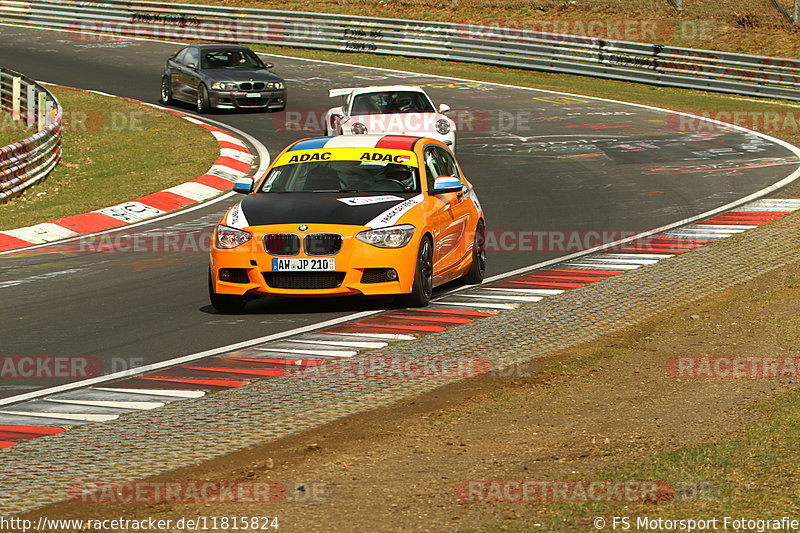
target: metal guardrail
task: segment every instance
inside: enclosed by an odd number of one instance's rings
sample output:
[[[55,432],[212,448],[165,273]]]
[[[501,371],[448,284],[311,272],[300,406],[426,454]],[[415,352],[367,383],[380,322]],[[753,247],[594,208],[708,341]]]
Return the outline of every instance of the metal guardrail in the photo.
[[[524,30],[438,22],[411,21],[329,14],[127,0],[41,0],[19,1],[10,0],[0,3],[0,20],[72,30],[73,38],[83,40],[90,38],[85,32],[99,32],[125,37],[152,37],[173,40],[228,41],[438,59],[599,77],[619,80],[745,95],[800,100],[800,60],[737,54]]]
[[[36,131],[33,135],[4,147],[0,148],[0,203],[4,203],[45,179],[61,158],[62,109],[57,99],[45,88],[23,75],[7,69],[0,69],[0,105],[11,114],[12,124],[19,125],[21,134],[27,130]]]

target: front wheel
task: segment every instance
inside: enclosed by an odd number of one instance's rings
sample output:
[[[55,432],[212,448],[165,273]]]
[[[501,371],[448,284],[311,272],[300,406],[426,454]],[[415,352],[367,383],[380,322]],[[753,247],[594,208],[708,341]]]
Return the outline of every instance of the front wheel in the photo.
[[[466,284],[478,284],[482,282],[484,278],[486,265],[486,251],[485,243],[486,239],[484,222],[481,220],[478,224],[475,233],[472,256],[472,262],[468,271],[461,279]]]
[[[411,292],[406,295],[402,295],[399,302],[405,307],[426,307],[431,300],[433,288],[433,246],[430,237],[424,236],[420,245],[416,265],[414,281]]]
[[[168,104],[172,101],[171,84],[169,76],[163,76],[161,84],[161,92],[160,90],[161,102],[164,104]]]
[[[196,103],[197,112],[201,114],[209,112],[210,106],[208,92],[205,86],[202,84],[198,87]]]
[[[218,311],[224,314],[238,314],[242,312],[246,304],[246,299],[242,296],[237,295],[219,294],[215,292],[211,273],[209,273],[208,284],[209,297],[211,305]]]

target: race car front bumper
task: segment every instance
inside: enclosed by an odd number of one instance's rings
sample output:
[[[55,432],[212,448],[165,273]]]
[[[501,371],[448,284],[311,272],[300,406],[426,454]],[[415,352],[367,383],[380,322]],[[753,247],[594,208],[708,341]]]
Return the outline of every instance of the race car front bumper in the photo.
[[[408,243],[400,248],[380,248],[358,240],[354,235],[369,228],[342,225],[312,224],[304,231],[298,231],[298,223],[246,228],[254,236],[251,240],[234,249],[220,249],[213,242],[210,256],[212,280],[215,293],[237,295],[271,295],[305,297],[357,295],[392,295],[409,293],[413,284],[420,236],[416,232]],[[269,234],[295,234],[303,241],[305,235],[321,233],[341,235],[341,247],[335,254],[309,255],[302,247],[296,255],[275,255],[267,252],[264,237]],[[335,270],[287,270],[275,269],[282,259],[301,259],[318,260],[332,257],[335,263]]]
[[[229,91],[212,90],[209,90],[209,103],[210,107],[218,109],[283,109],[286,104],[286,90],[266,90],[259,92]]]

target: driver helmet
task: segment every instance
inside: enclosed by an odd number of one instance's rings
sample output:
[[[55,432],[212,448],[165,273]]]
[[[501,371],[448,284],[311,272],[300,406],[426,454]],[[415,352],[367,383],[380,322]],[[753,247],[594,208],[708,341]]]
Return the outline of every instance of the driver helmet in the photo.
[[[387,179],[391,179],[402,182],[406,185],[413,185],[412,181],[413,173],[412,168],[406,165],[391,163],[386,166],[384,173]]]

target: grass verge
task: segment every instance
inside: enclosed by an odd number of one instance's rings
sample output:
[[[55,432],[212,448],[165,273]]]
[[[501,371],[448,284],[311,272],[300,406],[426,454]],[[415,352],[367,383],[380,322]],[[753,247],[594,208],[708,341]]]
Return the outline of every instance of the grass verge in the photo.
[[[205,173],[219,154],[218,144],[213,137],[200,128],[170,113],[125,100],[72,89],[53,87],[52,91],[60,101],[64,109],[63,159],[46,180],[20,197],[0,206],[0,230],[27,226],[67,216],[86,212],[129,200],[185,182]]]

